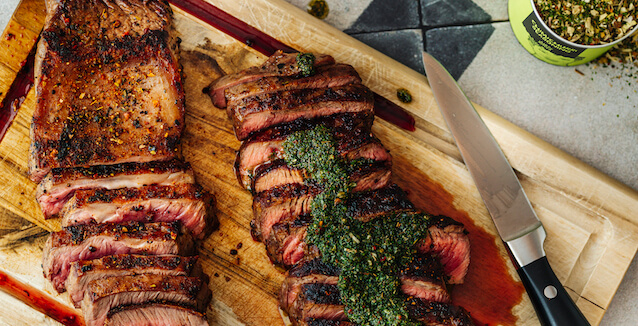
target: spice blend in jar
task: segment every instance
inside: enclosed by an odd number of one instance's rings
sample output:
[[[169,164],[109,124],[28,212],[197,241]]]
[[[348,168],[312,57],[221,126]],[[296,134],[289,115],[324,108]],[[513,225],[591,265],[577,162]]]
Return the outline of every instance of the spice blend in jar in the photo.
[[[596,45],[609,43],[624,37],[627,33],[632,31],[636,23],[638,11],[636,7],[636,0],[534,0],[538,13],[545,23],[557,34],[566,40],[583,45]]]

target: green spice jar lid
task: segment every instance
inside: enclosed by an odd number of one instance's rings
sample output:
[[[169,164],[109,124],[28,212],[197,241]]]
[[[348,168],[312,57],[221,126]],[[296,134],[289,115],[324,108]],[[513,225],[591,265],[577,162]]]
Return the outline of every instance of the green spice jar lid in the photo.
[[[549,28],[539,14],[533,0],[508,0],[508,7],[509,19],[514,33],[519,42],[526,50],[539,59],[548,63],[561,66],[574,66],[586,63],[600,56],[627,37],[638,31],[638,25],[636,25],[622,37],[617,39],[612,42],[598,45],[584,45],[571,42],[561,37]]]

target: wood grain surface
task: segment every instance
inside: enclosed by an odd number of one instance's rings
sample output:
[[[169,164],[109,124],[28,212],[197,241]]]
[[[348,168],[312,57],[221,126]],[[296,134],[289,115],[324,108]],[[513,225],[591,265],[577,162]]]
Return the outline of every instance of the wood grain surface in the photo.
[[[277,294],[283,275],[269,263],[262,244],[253,241],[248,231],[252,215],[250,194],[239,188],[232,166],[239,144],[224,111],[216,109],[201,89],[223,73],[230,73],[262,62],[266,58],[237,41],[175,8],[175,25],[182,39],[181,62],[184,68],[187,105],[186,128],[182,143],[182,156],[193,165],[198,182],[217,196],[221,228],[203,243],[200,253],[202,266],[209,275],[213,298],[208,314],[212,325],[282,325],[277,308]],[[638,247],[638,194],[632,190],[486,110],[476,106],[515,169],[528,196],[548,232],[545,248],[557,275],[592,324],[599,323]],[[394,173],[399,184],[409,188],[424,203],[429,195],[422,177],[443,188],[456,209],[467,213],[477,226],[494,235],[495,230],[439,112],[425,77],[394,61],[281,0],[207,0],[213,4],[298,50],[330,53],[338,61],[351,64],[360,72],[365,84],[381,95],[400,104],[395,97],[396,88],[407,88],[413,94],[414,102],[402,106],[416,118],[417,131],[406,132],[380,119],[376,120],[373,130],[395,158]],[[60,229],[58,220],[45,220],[34,198],[35,186],[26,175],[29,127],[35,99],[31,90],[0,147],[0,268],[67,303],[66,295],[55,295],[51,285],[42,278],[41,251],[47,231]],[[0,40],[0,91],[3,97],[35,40],[43,23],[44,9],[43,0],[23,0]],[[0,325],[53,325],[56,323],[0,292]],[[529,299],[525,298],[514,310],[519,325],[538,325]],[[506,259],[505,248],[494,238],[501,256]],[[517,280],[513,266],[508,262],[509,273]],[[237,256],[229,253],[241,243]]]

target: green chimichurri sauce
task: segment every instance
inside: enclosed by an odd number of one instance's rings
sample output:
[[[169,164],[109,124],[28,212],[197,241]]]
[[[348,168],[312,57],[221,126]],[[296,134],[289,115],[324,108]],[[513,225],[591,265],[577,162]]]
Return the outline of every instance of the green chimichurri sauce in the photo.
[[[308,77],[314,75],[315,71],[314,67],[315,57],[312,53],[298,53],[296,57],[297,64],[299,68],[301,73],[304,77]]]
[[[313,0],[309,2],[307,12],[312,15],[320,19],[322,19],[326,18],[329,12],[329,7],[326,1],[324,0]]]
[[[400,101],[404,103],[410,103],[412,100],[412,96],[410,92],[406,89],[404,88],[402,88],[397,90],[397,96]]]
[[[313,179],[323,185],[324,191],[313,199],[311,209],[314,219],[308,230],[307,242],[317,246],[326,262],[340,267],[341,272],[338,284],[342,300],[346,306],[346,314],[351,320],[361,325],[420,325],[409,319],[405,305],[406,297],[400,290],[399,270],[413,260],[415,253],[415,243],[427,235],[429,217],[421,213],[395,213],[364,223],[348,215],[344,202],[353,186],[349,180],[349,164],[338,153],[331,130],[324,126],[318,126],[313,129],[294,133],[283,144],[286,163],[293,167],[305,169]]]

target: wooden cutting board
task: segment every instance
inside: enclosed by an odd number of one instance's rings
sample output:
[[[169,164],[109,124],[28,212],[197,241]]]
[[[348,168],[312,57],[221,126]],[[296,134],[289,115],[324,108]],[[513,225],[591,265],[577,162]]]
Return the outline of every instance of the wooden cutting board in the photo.
[[[266,57],[174,7],[177,28],[182,39],[182,62],[186,76],[187,126],[182,143],[184,158],[193,165],[198,181],[217,196],[221,228],[203,243],[200,255],[203,268],[209,274],[213,300],[209,308],[209,317],[212,325],[282,325],[275,299],[284,276],[269,263],[262,244],[252,241],[249,232],[249,222],[252,216],[250,195],[239,187],[232,170],[235,152],[240,145],[224,112],[215,108],[201,90],[220,74],[220,70],[230,73],[262,62]],[[638,247],[638,193],[484,109],[476,107],[497,139],[520,178],[522,184],[548,232],[548,238],[545,244],[547,255],[559,278],[592,324],[599,323]],[[413,103],[401,105],[416,118],[416,132],[407,132],[377,118],[373,130],[393,155],[395,180],[409,191],[417,206],[437,212],[453,211],[468,217],[472,226],[494,236],[495,230],[443,121],[425,78],[417,73],[281,0],[206,0],[223,10],[296,49],[332,54],[338,61],[354,65],[368,87],[398,104],[395,93],[398,88],[407,88],[413,95]],[[32,89],[0,146],[0,269],[52,295],[54,289],[42,278],[41,250],[48,231],[60,229],[58,220],[44,220],[34,197],[35,185],[26,176],[29,139],[29,125],[35,101]],[[42,26],[45,13],[42,0],[23,0],[0,40],[0,99],[4,97],[22,62],[33,45]],[[21,325],[57,324],[0,291],[0,324]],[[516,325],[538,325],[537,319],[525,295],[512,311],[517,319]],[[502,259],[512,280],[510,286],[520,288],[519,281],[502,245],[496,237],[489,237],[487,242]],[[490,270],[474,256],[488,251],[474,242],[472,265]],[[57,300],[68,303],[66,295],[53,295]],[[231,255],[231,249],[240,248],[237,255]],[[445,203],[447,209],[430,204]],[[482,312],[471,311],[476,316]]]

